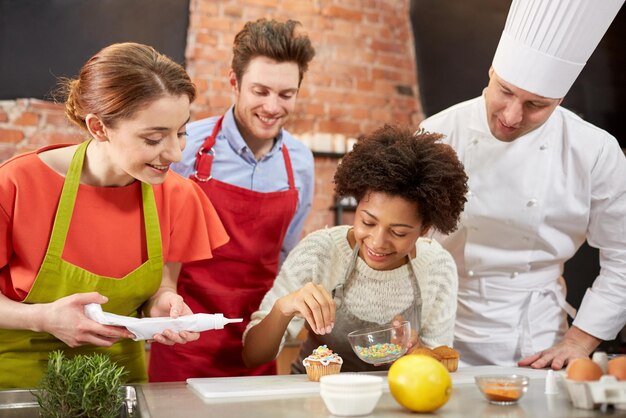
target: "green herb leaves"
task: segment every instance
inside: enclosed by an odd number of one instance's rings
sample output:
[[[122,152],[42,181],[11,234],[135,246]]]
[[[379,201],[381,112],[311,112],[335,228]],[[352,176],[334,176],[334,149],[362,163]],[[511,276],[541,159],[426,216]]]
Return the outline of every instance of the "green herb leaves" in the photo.
[[[124,368],[113,363],[108,356],[103,354],[79,355],[66,359],[62,351],[55,351],[50,353],[47,369],[40,383],[40,391],[35,394],[41,409],[41,416],[50,418],[73,417],[98,418],[111,418],[118,417],[124,400],[124,394],[122,390],[123,379],[127,373]]]

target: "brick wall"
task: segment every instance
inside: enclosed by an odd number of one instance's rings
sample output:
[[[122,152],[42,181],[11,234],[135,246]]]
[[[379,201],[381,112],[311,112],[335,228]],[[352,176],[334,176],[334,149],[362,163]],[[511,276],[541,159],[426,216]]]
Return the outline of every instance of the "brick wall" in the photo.
[[[0,101],[0,162],[16,154],[33,150],[51,144],[78,142],[84,138],[84,134],[70,123],[65,117],[62,105],[35,99],[18,99],[14,101]]]
[[[230,64],[232,40],[246,21],[262,17],[282,19],[292,18],[301,21],[316,49],[316,55],[303,81],[296,110],[287,128],[294,133],[310,136],[314,133],[340,134],[352,139],[387,122],[417,125],[423,116],[419,105],[412,34],[408,14],[409,0],[190,0],[190,24],[187,42],[187,68],[199,91],[199,97],[192,106],[192,120],[223,112],[232,103],[232,94],[226,80]],[[84,135],[64,120],[62,106],[34,99],[20,99],[13,101],[0,101],[0,162],[13,155],[53,143],[80,141]],[[316,194],[312,213],[305,228],[305,233],[334,223],[332,179],[338,158],[316,157]]]

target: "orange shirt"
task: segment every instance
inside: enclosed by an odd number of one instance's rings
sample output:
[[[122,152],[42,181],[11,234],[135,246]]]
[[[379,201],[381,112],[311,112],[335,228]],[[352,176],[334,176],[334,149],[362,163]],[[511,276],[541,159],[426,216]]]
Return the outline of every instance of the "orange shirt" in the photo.
[[[13,300],[22,301],[32,286],[46,252],[63,184],[64,178],[42,162],[36,153],[48,148],[17,156],[0,165],[0,292]],[[62,259],[97,274],[112,277],[122,277],[138,267],[147,259],[140,181],[123,187],[99,187],[80,184]],[[187,262],[211,258],[212,250],[226,243],[229,239],[210,200],[197,185],[173,172],[169,172],[163,184],[153,186],[160,223],[164,260],[168,262]]]

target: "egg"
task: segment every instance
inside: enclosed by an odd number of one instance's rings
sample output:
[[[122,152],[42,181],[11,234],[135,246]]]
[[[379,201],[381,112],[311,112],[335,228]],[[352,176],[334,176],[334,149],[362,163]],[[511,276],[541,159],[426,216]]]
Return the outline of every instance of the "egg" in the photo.
[[[626,356],[619,356],[612,359],[608,362],[608,374],[614,376],[617,380],[624,381],[626,380]]]
[[[566,370],[568,379],[576,381],[596,381],[600,379],[603,374],[601,367],[590,359],[588,358],[579,358],[581,359],[576,359],[569,364]]]

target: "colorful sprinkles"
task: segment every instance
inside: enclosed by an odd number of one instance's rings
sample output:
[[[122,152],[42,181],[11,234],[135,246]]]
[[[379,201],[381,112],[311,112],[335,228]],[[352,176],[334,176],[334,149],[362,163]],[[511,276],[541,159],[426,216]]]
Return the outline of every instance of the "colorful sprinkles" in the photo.
[[[303,360],[303,365],[308,366],[312,362],[318,362],[325,366],[331,363],[343,364],[343,360],[339,355],[335,353],[325,345],[322,345],[317,348],[313,350],[312,354]]]
[[[395,357],[403,354],[404,350],[401,345],[390,343],[385,343],[383,344],[375,344],[369,347],[355,346],[356,351],[359,357],[365,360],[372,360],[385,359],[391,357]]]

